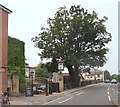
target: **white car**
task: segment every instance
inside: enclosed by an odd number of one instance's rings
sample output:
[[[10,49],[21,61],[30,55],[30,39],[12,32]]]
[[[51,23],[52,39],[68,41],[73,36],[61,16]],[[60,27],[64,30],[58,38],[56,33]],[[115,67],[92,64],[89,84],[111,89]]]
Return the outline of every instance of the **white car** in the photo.
[[[43,92],[42,88],[37,88],[37,90],[39,93],[43,93]]]
[[[117,80],[116,79],[112,79],[111,83],[113,84],[117,84]]]

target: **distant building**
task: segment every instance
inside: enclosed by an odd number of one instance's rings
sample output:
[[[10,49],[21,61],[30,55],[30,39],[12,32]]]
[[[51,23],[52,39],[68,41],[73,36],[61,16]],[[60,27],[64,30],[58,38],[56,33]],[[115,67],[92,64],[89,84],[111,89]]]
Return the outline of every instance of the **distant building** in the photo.
[[[25,75],[26,81],[30,81],[31,77],[32,75],[34,80],[35,76],[35,67],[31,67],[28,65],[26,65],[25,68]]]
[[[90,80],[97,80],[104,81],[104,71],[99,70],[95,69],[93,69],[89,72],[91,73],[85,72],[79,74],[81,81]],[[62,75],[63,73],[63,77],[68,76],[69,76],[69,73],[64,73],[63,71]]]
[[[92,69],[89,74],[87,71],[86,73],[82,73],[83,76],[85,80],[95,80],[104,81],[104,71],[101,71],[96,69]]]

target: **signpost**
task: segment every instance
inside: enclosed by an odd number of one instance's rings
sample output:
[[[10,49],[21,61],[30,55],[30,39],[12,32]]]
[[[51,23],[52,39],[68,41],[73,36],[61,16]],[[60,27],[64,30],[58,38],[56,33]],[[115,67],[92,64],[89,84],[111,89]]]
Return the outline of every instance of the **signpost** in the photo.
[[[58,70],[60,71],[59,74],[59,90],[60,92],[63,91],[63,76],[61,71],[64,71],[64,61],[58,61]]]
[[[57,73],[55,72],[53,72],[53,76],[52,80],[53,78],[53,83],[56,83],[57,81]]]
[[[58,69],[59,71],[63,71],[64,69],[64,61],[58,61]]]

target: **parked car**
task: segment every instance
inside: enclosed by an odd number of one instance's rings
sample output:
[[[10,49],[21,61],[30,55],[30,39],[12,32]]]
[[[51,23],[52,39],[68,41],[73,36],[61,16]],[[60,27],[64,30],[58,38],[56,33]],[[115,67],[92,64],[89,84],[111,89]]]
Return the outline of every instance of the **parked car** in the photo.
[[[110,81],[111,80],[107,79],[106,78],[105,83],[110,83]]]
[[[42,88],[37,88],[37,90],[39,93],[43,93],[43,92]]]
[[[34,94],[39,94],[44,92],[42,88],[38,87],[35,91],[34,89]]]
[[[33,91],[34,94],[39,94],[39,91]]]
[[[112,79],[111,83],[113,84],[117,84],[117,80],[116,79]]]

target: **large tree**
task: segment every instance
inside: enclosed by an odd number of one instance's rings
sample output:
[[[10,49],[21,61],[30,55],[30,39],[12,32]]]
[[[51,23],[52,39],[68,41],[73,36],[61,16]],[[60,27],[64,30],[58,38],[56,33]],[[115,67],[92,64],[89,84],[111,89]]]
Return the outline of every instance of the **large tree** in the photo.
[[[111,76],[109,72],[110,71],[105,70],[104,73],[104,80],[108,79],[111,80]]]
[[[52,73],[48,71],[45,64],[40,64],[42,63],[38,64],[36,68],[35,69],[36,72],[35,75],[37,77],[49,78],[52,77]]]
[[[65,61],[65,66],[69,69],[69,74],[73,76],[77,76],[81,69],[88,67],[100,67],[104,65],[107,59],[106,58],[105,54],[107,54],[108,50],[109,49],[105,46],[110,40],[111,42],[111,34],[107,32],[104,23],[107,19],[108,18],[104,16],[102,19],[99,19],[96,12],[89,13],[88,10],[85,10],[78,5],[79,6],[72,6],[68,9],[64,6],[65,7],[60,7],[56,13],[55,14],[54,18],[48,18],[47,22],[49,26],[48,28],[43,27],[41,28],[42,32],[37,36],[34,38],[32,38],[33,42],[35,42],[37,47],[41,49],[43,49],[41,53],[39,55],[44,58],[60,58]]]

